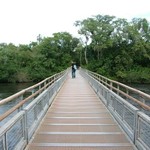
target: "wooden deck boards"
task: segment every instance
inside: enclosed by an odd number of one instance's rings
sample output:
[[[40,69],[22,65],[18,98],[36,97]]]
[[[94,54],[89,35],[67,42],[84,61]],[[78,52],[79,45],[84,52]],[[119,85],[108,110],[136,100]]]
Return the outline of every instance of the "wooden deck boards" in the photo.
[[[132,150],[135,148],[119,127],[116,122],[109,113],[109,112],[102,102],[101,102],[88,83],[77,71],[77,77],[74,79],[72,79],[69,73],[68,78],[63,86],[55,98],[53,102],[36,133],[34,136],[32,141],[27,147],[28,150],[102,150]]]

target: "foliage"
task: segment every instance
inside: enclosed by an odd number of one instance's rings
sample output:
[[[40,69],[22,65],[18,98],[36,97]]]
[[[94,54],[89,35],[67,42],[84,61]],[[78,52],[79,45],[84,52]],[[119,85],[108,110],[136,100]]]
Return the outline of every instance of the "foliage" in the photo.
[[[8,45],[4,43],[0,44],[0,64],[1,62],[0,71],[0,82],[22,82],[39,81],[57,72],[59,72],[65,69],[70,66],[74,55],[73,49],[75,49],[75,48],[79,42],[80,41],[76,38],[72,37],[72,35],[66,32],[62,32],[60,33],[55,33],[54,32],[53,37],[46,37],[42,39],[38,40],[38,42],[33,42],[28,45],[19,45],[18,47],[12,44],[8,44]]]
[[[126,21],[128,20],[117,18],[113,16],[104,15],[106,16],[98,15],[91,18],[85,19],[81,21],[76,21],[76,25],[79,29],[80,35],[85,37],[85,39],[88,34],[88,38],[91,42],[87,47],[86,55],[88,60],[87,68],[98,73],[108,77],[114,78],[117,80],[128,82],[150,82],[150,74],[149,70],[150,66],[150,24],[146,19],[142,18],[133,18],[131,22]],[[86,45],[86,40],[85,43]]]
[[[117,79],[123,82],[133,83],[131,82],[138,83],[149,83],[150,79],[150,69],[148,68],[138,67],[131,70],[127,71],[118,71],[117,74]]]
[[[72,61],[90,70],[111,78],[124,82],[135,82],[150,83],[150,24],[146,19],[142,18],[134,18],[129,22],[125,19],[117,18],[114,16],[102,15],[98,15],[79,21],[75,21],[75,26],[78,27],[78,31],[80,38],[73,37],[70,33],[66,32],[61,32],[55,33],[50,37],[46,37],[42,38],[40,34],[37,38],[37,42],[32,42],[28,45],[22,45],[16,46],[11,43],[10,44],[2,43],[0,45],[0,82],[20,82],[39,81],[45,78],[70,66]]]

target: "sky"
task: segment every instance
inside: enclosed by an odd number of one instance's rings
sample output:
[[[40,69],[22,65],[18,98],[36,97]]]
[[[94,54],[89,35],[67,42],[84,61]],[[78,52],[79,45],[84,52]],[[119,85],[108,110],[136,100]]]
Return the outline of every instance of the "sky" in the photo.
[[[29,44],[33,42],[37,41],[37,37],[39,34],[43,37],[51,37],[53,33],[62,32],[68,32],[76,37],[77,35],[77,27],[74,26],[75,21],[80,20],[86,19],[89,17],[95,16],[99,14],[104,15],[116,16],[118,18],[124,18],[130,20],[133,18],[145,18],[150,22],[150,0],[0,0],[0,43],[12,43],[16,45],[23,44]]]

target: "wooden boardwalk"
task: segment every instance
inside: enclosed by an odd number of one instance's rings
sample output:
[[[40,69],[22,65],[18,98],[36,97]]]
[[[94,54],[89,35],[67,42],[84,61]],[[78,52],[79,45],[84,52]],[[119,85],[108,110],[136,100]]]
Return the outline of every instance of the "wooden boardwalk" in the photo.
[[[48,111],[41,124],[34,136],[32,140],[29,144],[26,149],[29,150],[134,150],[134,147],[124,133],[120,128],[112,117],[107,109],[94,92],[88,83],[85,79],[81,77],[77,71],[77,77],[73,80],[69,74],[68,78],[63,86],[55,98],[55,99]]]

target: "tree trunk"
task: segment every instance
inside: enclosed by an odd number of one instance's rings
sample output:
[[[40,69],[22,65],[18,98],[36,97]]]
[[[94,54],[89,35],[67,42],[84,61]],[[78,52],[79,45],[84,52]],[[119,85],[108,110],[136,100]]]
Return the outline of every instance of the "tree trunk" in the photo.
[[[87,42],[86,45],[84,53],[86,65],[88,64],[87,53]]]
[[[80,65],[82,65],[82,51],[80,51]]]

